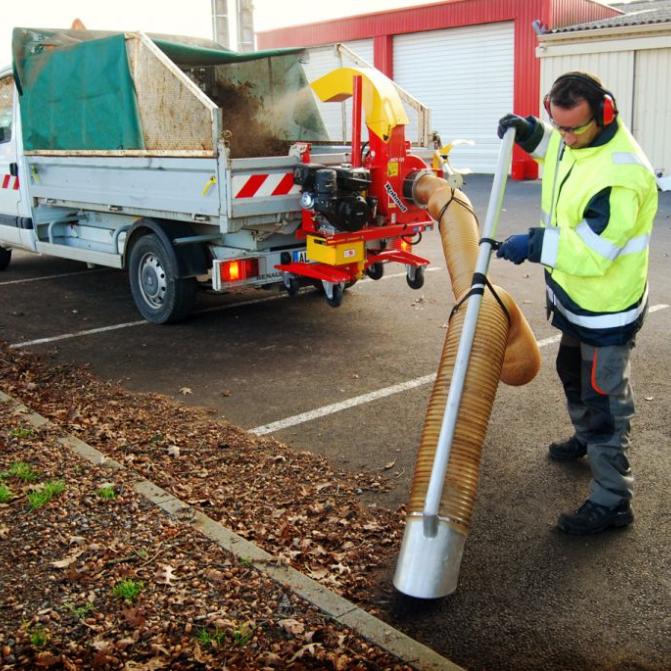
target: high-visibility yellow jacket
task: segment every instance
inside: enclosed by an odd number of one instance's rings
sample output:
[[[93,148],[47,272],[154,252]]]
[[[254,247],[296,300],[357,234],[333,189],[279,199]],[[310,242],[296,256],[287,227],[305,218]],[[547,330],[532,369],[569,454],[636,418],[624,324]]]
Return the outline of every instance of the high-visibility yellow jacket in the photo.
[[[625,344],[641,326],[647,306],[647,283],[649,242],[657,206],[657,188],[654,173],[641,148],[618,118],[616,128],[606,128],[601,135],[613,135],[607,141],[576,150],[564,145],[558,132],[542,122],[543,134],[533,133],[541,139],[530,154],[544,165],[541,202],[542,214],[541,227],[530,229],[530,261],[540,261],[546,268],[547,307],[553,312],[553,325],[583,341],[596,346]],[[607,199],[607,222],[596,228],[586,215],[594,198],[605,192]]]

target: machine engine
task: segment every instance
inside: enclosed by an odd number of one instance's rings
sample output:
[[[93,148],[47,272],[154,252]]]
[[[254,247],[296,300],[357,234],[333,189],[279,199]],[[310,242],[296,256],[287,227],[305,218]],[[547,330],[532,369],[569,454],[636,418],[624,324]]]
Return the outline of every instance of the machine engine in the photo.
[[[365,196],[371,184],[370,170],[360,167],[356,168],[343,166],[331,167],[322,164],[308,163],[297,165],[294,170],[294,183],[300,186],[302,191],[301,206],[306,210],[312,210],[317,214],[316,222],[323,233],[330,227],[336,231],[359,231],[374,220],[377,207],[377,199]]]

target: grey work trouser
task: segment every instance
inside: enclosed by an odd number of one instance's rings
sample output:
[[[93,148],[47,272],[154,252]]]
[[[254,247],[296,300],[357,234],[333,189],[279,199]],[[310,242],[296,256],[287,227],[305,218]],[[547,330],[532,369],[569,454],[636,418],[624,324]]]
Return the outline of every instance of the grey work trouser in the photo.
[[[587,448],[592,474],[589,499],[598,504],[613,507],[632,497],[633,480],[627,455],[630,442],[630,421],[634,414],[634,402],[629,380],[630,370],[630,355],[634,345],[634,339],[622,346],[593,347],[563,333],[556,362],[557,371],[564,387],[569,414],[575,430],[575,435]]]

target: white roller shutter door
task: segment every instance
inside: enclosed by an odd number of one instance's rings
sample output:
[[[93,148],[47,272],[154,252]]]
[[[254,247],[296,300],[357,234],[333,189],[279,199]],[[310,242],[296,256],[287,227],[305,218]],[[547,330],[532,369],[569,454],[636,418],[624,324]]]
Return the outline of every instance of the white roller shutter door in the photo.
[[[323,103],[315,97],[323,120],[329,134],[330,139],[338,142],[351,140],[351,99],[342,104],[332,103]],[[333,70],[343,66],[353,65],[352,61],[344,55],[342,63],[333,45],[309,48],[309,62],[303,65],[309,83]],[[372,66],[374,58],[373,39],[367,39],[342,43],[347,47]],[[362,125],[364,140],[367,136],[365,125]],[[343,133],[343,120],[346,124]]]
[[[394,79],[402,87],[431,109],[431,129],[438,131],[444,144],[457,139],[470,139],[476,143],[472,146],[457,146],[450,157],[456,168],[469,168],[475,172],[494,173],[500,142],[496,135],[497,120],[504,114],[513,110],[514,76],[514,31],[512,22],[506,22],[399,35],[394,38]],[[406,133],[407,138],[414,135],[415,131],[411,126]]]

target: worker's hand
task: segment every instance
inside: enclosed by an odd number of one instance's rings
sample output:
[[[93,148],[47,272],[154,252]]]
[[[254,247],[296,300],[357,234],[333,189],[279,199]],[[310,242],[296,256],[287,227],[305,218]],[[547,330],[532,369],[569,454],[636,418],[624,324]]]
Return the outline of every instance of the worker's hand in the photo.
[[[497,251],[497,257],[505,259],[519,265],[528,258],[529,250],[529,233],[510,236],[505,240]]]
[[[515,114],[509,113],[500,119],[498,123],[497,136],[502,139],[508,128],[514,128],[516,132],[515,140],[519,142],[527,139],[533,130],[532,123],[525,118]]]

